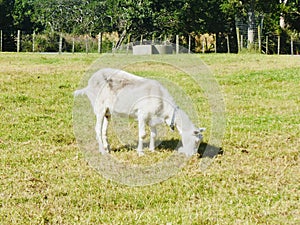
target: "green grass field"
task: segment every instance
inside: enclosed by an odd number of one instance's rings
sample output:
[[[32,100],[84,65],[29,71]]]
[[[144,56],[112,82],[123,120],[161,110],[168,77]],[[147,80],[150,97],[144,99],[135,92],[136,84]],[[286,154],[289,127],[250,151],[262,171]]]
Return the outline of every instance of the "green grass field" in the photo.
[[[213,70],[225,98],[227,126],[222,146],[224,154],[218,155],[211,165],[203,173],[198,169],[202,160],[195,155],[177,175],[163,182],[149,186],[131,187],[107,180],[95,170],[89,166],[77,145],[73,130],[72,112],[73,108],[73,93],[85,72],[100,55],[92,54],[66,54],[62,55],[0,53],[0,109],[1,113],[0,132],[0,225],[21,224],[254,224],[300,224],[300,138],[300,60],[299,56],[230,55],[220,54],[198,55]],[[199,113],[205,126],[209,126],[209,116],[203,112],[208,112],[206,101],[199,100],[203,105],[204,111]],[[134,151],[112,153],[123,159],[129,160],[136,156]],[[160,152],[153,155],[154,158],[167,153]],[[184,90],[188,93],[191,86],[186,85]],[[139,69],[132,66],[131,71]]]

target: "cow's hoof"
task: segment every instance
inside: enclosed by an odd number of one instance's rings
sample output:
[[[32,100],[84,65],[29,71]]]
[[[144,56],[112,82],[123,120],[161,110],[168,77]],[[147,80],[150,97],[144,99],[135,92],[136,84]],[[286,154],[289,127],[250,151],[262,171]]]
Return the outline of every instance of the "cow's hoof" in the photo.
[[[148,148],[150,149],[148,150],[152,153],[155,153],[156,152],[155,149]]]
[[[105,150],[100,150],[100,153],[103,155],[110,153],[109,152]]]
[[[140,157],[145,155],[146,154],[142,151],[138,151],[138,156]]]

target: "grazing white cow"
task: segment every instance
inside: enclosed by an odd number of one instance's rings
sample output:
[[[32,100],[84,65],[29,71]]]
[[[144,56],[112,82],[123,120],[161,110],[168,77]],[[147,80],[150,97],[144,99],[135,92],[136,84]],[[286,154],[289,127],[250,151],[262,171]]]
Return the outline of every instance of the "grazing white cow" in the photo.
[[[100,153],[105,153],[109,152],[109,145],[107,141],[107,130],[108,122],[112,114],[125,117],[137,118],[139,133],[137,151],[139,155],[143,155],[143,141],[146,135],[145,126],[149,125],[151,133],[150,138],[150,144],[149,149],[154,152],[155,144],[155,138],[157,133],[156,128],[157,125],[165,122],[172,129],[177,128],[182,138],[182,146],[178,151],[190,156],[197,152],[200,143],[202,139],[202,132],[204,128],[197,129],[190,120],[185,112],[178,107],[169,93],[158,81],[139,77],[121,70],[108,68],[99,70],[89,79],[87,87],[74,92],[75,96],[86,94],[92,104],[97,121],[95,126],[96,136],[99,146]]]

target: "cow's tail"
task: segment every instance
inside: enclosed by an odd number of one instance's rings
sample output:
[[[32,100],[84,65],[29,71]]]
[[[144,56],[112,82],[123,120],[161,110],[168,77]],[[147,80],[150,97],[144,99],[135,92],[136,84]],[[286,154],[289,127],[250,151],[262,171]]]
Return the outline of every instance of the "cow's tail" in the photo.
[[[80,95],[85,95],[86,93],[86,88],[84,88],[82,89],[77,90],[74,92],[74,96],[76,97]]]

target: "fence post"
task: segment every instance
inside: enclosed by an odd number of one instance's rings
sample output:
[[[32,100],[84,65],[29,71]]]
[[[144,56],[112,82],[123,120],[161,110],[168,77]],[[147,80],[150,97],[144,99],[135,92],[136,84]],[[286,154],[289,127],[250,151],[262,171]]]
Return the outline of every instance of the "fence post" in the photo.
[[[98,37],[98,53],[100,54],[102,50],[102,32],[99,32]]]
[[[35,31],[33,31],[32,38],[32,52],[35,52]]]
[[[0,52],[2,52],[3,48],[2,50],[3,42],[3,33],[1,29],[0,31]]]
[[[60,33],[59,40],[59,54],[63,53],[62,52],[62,33]]]
[[[72,40],[72,54],[74,54],[75,50],[75,39],[73,35]]]
[[[188,54],[192,53],[191,52],[191,36],[189,33],[188,38]]]
[[[240,39],[241,46],[241,50],[244,48],[243,44],[244,42],[244,38],[242,34],[241,36],[241,41]]]
[[[266,54],[268,54],[268,47],[269,41],[268,40],[268,36],[266,36]]]
[[[180,53],[179,52],[179,35],[176,35],[176,54]]]
[[[205,36],[203,34],[204,39],[203,37],[202,46],[202,52],[204,55],[205,51]]]
[[[227,48],[229,54],[230,52],[230,47],[229,36],[228,35],[226,36],[227,42]]]
[[[87,34],[85,40],[86,53],[87,55],[89,50],[88,47],[88,43],[89,39],[88,41],[88,36]]]
[[[261,39],[261,28],[259,24],[258,29],[258,50],[260,54],[262,50]]]
[[[278,44],[277,53],[279,56],[280,52],[280,35],[278,35]]]
[[[217,34],[213,35],[215,36],[214,41],[215,53],[217,53]]]
[[[241,45],[240,38],[240,31],[238,27],[236,27],[236,31],[238,46],[238,53],[240,53],[241,46],[240,48]]]
[[[19,29],[17,32],[17,52],[21,51],[20,50],[20,33],[21,33]]]
[[[291,53],[292,57],[294,53],[293,42],[293,37],[291,37]]]

